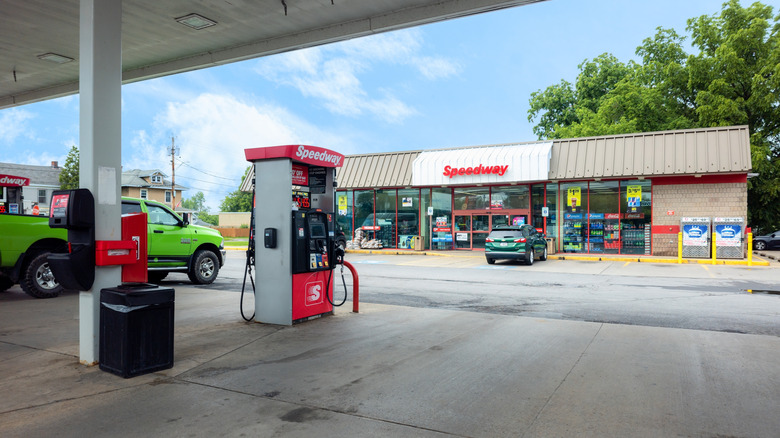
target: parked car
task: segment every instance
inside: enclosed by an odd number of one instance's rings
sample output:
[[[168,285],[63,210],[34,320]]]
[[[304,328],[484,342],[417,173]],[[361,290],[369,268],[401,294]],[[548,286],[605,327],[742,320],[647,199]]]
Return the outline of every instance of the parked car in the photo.
[[[489,264],[493,264],[498,259],[521,260],[531,266],[536,258],[543,261],[547,259],[547,246],[544,234],[538,232],[532,225],[524,224],[526,225],[506,226],[495,227],[490,233],[486,239],[485,250],[486,259]]]
[[[753,237],[753,249],[758,250],[776,249],[780,249],[780,229],[768,235]]]

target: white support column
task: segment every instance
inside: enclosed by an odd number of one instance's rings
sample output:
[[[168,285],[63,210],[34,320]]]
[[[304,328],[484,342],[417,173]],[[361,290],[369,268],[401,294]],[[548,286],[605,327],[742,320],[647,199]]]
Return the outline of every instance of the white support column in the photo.
[[[95,198],[96,240],[119,240],[121,236],[121,36],[122,0],[80,0],[80,49],[79,53],[80,77],[80,187],[89,189]],[[121,283],[121,271],[119,267],[97,267],[94,283],[91,290],[79,292],[79,330],[80,362],[91,366],[97,363],[99,356],[99,334],[100,290],[107,287],[115,287]]]

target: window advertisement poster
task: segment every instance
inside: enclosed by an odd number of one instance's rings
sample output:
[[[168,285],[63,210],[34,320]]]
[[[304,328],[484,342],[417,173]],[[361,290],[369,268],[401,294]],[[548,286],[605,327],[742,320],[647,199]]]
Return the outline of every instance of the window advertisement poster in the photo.
[[[628,211],[632,213],[637,212],[637,209],[641,206],[642,190],[642,185],[628,185],[627,188],[627,201]]]
[[[683,241],[683,245],[688,246],[707,246],[708,228],[708,224],[686,224],[682,226]]]
[[[571,208],[574,213],[578,208],[582,206],[581,197],[581,187],[570,187],[567,191],[567,206]]]
[[[307,166],[292,164],[292,184],[300,186],[308,186],[308,170]]]
[[[341,216],[346,216],[348,212],[348,201],[347,196],[348,195],[344,194],[338,196],[338,214]]]
[[[413,207],[413,198],[411,197],[403,197],[402,200],[402,207]]]

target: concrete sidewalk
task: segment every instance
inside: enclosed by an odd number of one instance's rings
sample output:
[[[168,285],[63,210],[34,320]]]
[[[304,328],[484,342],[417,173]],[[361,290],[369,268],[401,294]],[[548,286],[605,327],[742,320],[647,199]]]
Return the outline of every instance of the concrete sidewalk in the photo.
[[[636,437],[702,436],[776,437],[780,428],[780,337],[763,336],[530,318],[455,311],[361,304],[361,314],[350,313],[351,302],[335,311],[335,315],[286,328],[244,322],[239,315],[239,293],[176,287],[175,368],[126,380],[78,362],[78,296],[70,293],[53,300],[33,300],[14,287],[0,296],[0,436],[154,436],[361,437],[432,436],[505,437],[631,436]],[[249,296],[244,309],[253,307]]]

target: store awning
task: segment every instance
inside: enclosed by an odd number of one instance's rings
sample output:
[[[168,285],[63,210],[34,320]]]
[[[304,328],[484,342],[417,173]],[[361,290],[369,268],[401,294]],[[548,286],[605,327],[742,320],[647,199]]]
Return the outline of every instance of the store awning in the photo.
[[[413,186],[494,184],[518,182],[544,181],[548,179],[552,142],[517,144],[485,147],[427,151],[421,152],[413,164]]]
[[[17,176],[12,175],[0,174],[0,187],[12,187],[29,186],[31,180],[28,178]]]

